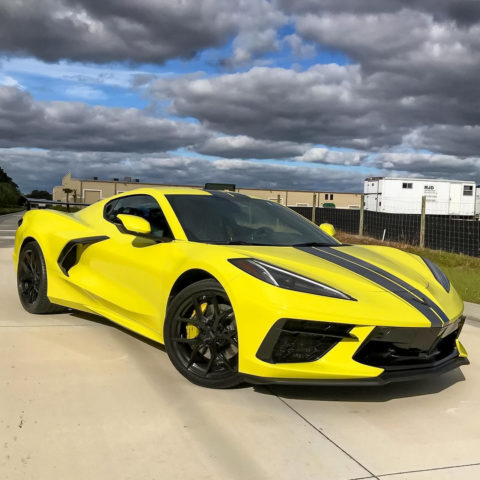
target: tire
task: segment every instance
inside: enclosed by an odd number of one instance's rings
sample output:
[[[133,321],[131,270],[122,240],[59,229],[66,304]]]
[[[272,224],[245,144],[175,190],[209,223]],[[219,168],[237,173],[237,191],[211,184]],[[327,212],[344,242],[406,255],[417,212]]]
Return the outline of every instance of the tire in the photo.
[[[41,249],[38,243],[32,240],[24,244],[21,249],[18,262],[17,275],[17,285],[20,302],[26,311],[33,314],[45,314],[58,313],[66,310],[65,308],[51,303],[47,296],[47,274],[45,260]]]
[[[238,337],[234,313],[226,292],[217,281],[208,279],[196,282],[182,290],[172,301],[169,307],[164,327],[164,340],[167,353],[175,368],[185,377],[193,383],[204,387],[221,389],[234,387],[243,382],[238,372]]]

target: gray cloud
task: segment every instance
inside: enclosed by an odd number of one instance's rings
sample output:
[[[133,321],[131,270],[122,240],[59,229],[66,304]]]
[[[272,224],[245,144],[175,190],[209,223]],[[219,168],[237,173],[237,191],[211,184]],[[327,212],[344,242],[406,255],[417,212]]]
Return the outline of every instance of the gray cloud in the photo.
[[[43,60],[53,62],[62,59],[98,62],[125,61],[162,63],[170,58],[189,57],[206,48],[223,46],[232,36],[240,35],[236,46],[243,49],[248,53],[255,49],[263,32],[274,29],[284,21],[284,15],[265,0],[243,0],[239,2],[232,0],[140,0],[134,2],[127,0],[17,0],[13,2],[1,2],[0,15],[2,26],[0,30],[0,50],[11,53],[33,55]],[[265,50],[272,46],[270,40],[266,39],[262,45]]]
[[[104,179],[110,179],[114,177],[132,176],[146,182],[155,182],[171,184],[202,185],[207,182],[220,182],[235,183],[238,187],[304,189],[324,189],[338,191],[360,191],[364,174],[335,170],[323,167],[308,167],[272,164],[240,160],[209,160],[201,158],[179,157],[164,155],[118,153],[45,151],[24,149],[7,150],[3,149],[0,153],[0,164],[14,180],[17,180],[22,191],[27,193],[35,188],[51,189],[54,185],[61,185],[61,178],[67,171],[71,171],[73,175],[82,178],[97,176]]]
[[[456,155],[465,156],[474,155],[480,158],[480,147],[479,143],[480,135],[480,125],[462,125],[458,126],[446,125],[433,125],[428,127],[423,127],[413,131],[404,139],[404,143],[418,149],[429,149],[451,155]]]
[[[263,159],[272,159],[289,158],[302,154],[311,147],[311,145],[285,141],[277,141],[261,140],[242,135],[236,136],[222,136],[209,138],[202,144],[194,146],[195,151],[204,154],[229,158],[239,158],[246,159],[250,158]]]
[[[337,151],[324,148],[315,147],[315,148],[310,149],[301,155],[296,157],[295,160],[303,162],[307,162],[323,164],[329,164],[351,166],[356,166],[360,165],[362,160],[368,155],[364,152],[350,151]]]
[[[417,11],[431,13],[437,20],[451,20],[461,24],[471,24],[480,21],[480,4],[475,0],[391,0],[387,1],[381,0],[296,0],[293,2],[289,0],[275,0],[275,4],[281,9],[286,12],[296,14],[315,13],[316,15],[320,11],[326,11],[334,13],[349,12],[357,12],[358,14],[373,13],[394,13],[406,9],[412,9]]]
[[[430,178],[446,178],[470,180],[480,182],[480,158],[476,157],[470,157],[464,158],[452,155],[430,153],[408,152],[383,152],[371,157],[368,162],[369,166],[397,172],[405,172],[411,175]]]
[[[202,126],[190,123],[174,121],[162,118],[150,117],[135,109],[111,108],[99,106],[90,106],[82,103],[58,102],[36,102],[29,93],[17,88],[0,86],[0,147],[36,147],[40,148],[100,151],[129,151],[144,152],[172,150],[205,140],[209,135]]]
[[[164,99],[172,98],[171,111],[178,115],[195,117],[211,128],[234,135],[246,135],[254,138],[305,143],[317,143],[358,148],[399,142],[407,130],[400,128],[391,132],[385,128],[380,117],[381,104],[373,94],[368,95],[363,84],[361,69],[357,66],[332,65],[317,65],[303,72],[280,68],[256,67],[244,73],[236,73],[207,78],[182,77],[173,79],[159,79],[151,85],[151,92],[154,97]]]
[[[151,91],[155,97],[172,99],[171,111],[179,115],[194,116],[209,127],[233,135],[246,135],[257,139],[306,143],[380,151],[401,145],[417,131],[424,131],[420,147],[438,152],[468,156],[479,155],[471,133],[480,123],[480,25],[464,18],[469,11],[474,19],[478,8],[471,2],[459,2],[455,9],[452,2],[434,1],[404,2],[357,1],[327,2],[277,2],[281,8],[294,13],[296,32],[289,41],[297,46],[306,45],[301,38],[315,43],[319,49],[330,48],[347,54],[353,63],[346,65],[316,65],[303,72],[282,68],[257,67],[243,73],[235,73],[207,78],[184,78],[153,82]],[[471,141],[461,144],[455,134],[459,132]],[[443,132],[442,140],[434,132]]]

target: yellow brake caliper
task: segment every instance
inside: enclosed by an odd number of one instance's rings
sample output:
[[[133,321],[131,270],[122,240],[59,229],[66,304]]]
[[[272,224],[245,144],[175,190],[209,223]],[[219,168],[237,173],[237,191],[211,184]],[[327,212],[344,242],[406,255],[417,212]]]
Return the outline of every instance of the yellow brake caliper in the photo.
[[[186,333],[187,339],[192,339],[196,338],[199,334],[200,332],[198,328],[195,325],[191,324],[187,324],[186,329]],[[203,303],[199,306],[202,312],[202,314],[205,313],[207,307],[207,303]],[[194,319],[193,318],[197,315],[194,309],[190,318]]]

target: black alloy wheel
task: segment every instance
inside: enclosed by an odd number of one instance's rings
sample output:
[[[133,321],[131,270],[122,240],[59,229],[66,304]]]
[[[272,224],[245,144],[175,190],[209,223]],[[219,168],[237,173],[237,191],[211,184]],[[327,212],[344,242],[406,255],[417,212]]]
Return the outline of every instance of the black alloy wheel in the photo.
[[[228,388],[238,385],[242,380],[238,373],[238,338],[234,312],[226,293],[219,283],[214,280],[203,280],[193,284],[182,291],[174,298],[169,308],[164,329],[164,339],[167,352],[174,366],[190,381],[201,386],[213,388]]]
[[[23,307],[30,313],[39,314],[54,313],[64,311],[64,308],[51,303],[47,296],[47,274],[44,256],[38,243],[34,241],[30,241],[23,245],[19,255],[17,274],[17,284],[20,301]]]

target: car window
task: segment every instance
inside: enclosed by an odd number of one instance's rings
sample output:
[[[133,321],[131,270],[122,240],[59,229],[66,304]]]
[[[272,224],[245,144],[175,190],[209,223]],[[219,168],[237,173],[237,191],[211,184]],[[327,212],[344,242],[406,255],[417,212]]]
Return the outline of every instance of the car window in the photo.
[[[149,222],[151,226],[151,234],[157,237],[166,237],[173,238],[169,225],[157,201],[152,197],[148,195],[130,195],[132,196],[121,197],[106,204],[104,211],[104,218],[111,223],[118,223],[117,214],[124,214],[132,215],[142,217]]]

